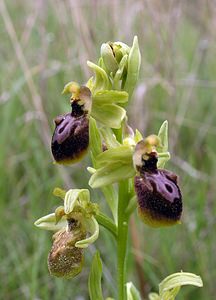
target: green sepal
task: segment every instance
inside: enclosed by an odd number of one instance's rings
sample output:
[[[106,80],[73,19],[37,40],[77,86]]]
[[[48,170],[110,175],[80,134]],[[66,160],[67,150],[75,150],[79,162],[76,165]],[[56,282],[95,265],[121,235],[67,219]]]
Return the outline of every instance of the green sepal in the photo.
[[[97,156],[98,164],[99,168],[101,165],[101,167],[105,165],[114,163],[119,162],[120,162],[123,164],[132,164],[132,161],[133,149],[131,146],[127,145],[122,145],[120,146],[115,148],[111,148],[103,152]]]
[[[118,69],[118,64],[114,56],[113,51],[109,43],[103,43],[101,47],[101,56],[103,60],[105,66],[109,73],[113,72],[111,73],[115,74]]]
[[[98,91],[93,97],[93,108],[91,109],[94,109],[94,104],[100,105],[107,104],[123,104],[127,102],[128,100],[128,93],[124,91],[108,90],[100,90],[102,91]]]
[[[101,134],[108,149],[111,148],[115,148],[120,146],[121,144],[117,141],[116,137],[113,132],[111,128],[106,127],[102,127],[100,130]]]
[[[124,109],[118,105],[112,103],[108,104],[98,104],[93,102],[92,112],[91,113],[94,118],[101,123],[108,127],[117,129],[121,127],[121,123],[124,118],[125,118],[126,114],[126,113],[125,109]]]
[[[133,44],[131,48],[129,53],[128,62],[127,75],[125,83],[123,87],[123,89],[127,91],[128,92],[130,97],[131,97],[138,80],[140,67],[141,63],[141,56],[139,48],[138,40],[137,36],[135,36],[133,42]]]
[[[125,71],[127,63],[128,57],[128,56],[126,53],[121,60],[119,66],[119,67],[113,79],[113,85],[114,89],[120,89],[120,85],[119,83],[123,76],[123,74]]]
[[[90,218],[84,218],[81,220],[83,224],[85,229],[90,233],[90,236],[88,238],[81,240],[77,242],[76,242],[75,246],[79,248],[87,248],[88,246],[96,241],[99,235],[99,227],[98,223],[94,217],[93,216]]]
[[[120,161],[114,163],[112,163],[98,169],[96,171],[91,177],[89,181],[89,185],[93,188],[97,188],[109,185],[110,184],[121,181],[121,180],[129,178],[134,176],[135,174],[135,170],[131,161],[131,164],[124,164]]]
[[[112,44],[115,55],[117,61],[120,62],[122,58],[125,54],[129,54],[131,48],[126,44],[122,42],[115,42]]]
[[[90,178],[89,184],[92,188],[96,188],[108,185],[121,180],[135,176],[135,171],[133,167],[132,157],[133,151],[133,147],[126,145],[122,145],[115,148],[111,148],[105,151],[98,155],[97,160],[97,166],[99,167],[94,174]]]
[[[94,118],[101,123],[108,127],[113,128],[120,128],[122,120],[123,120],[126,115],[126,111],[120,106],[117,104],[125,104],[128,100],[128,93],[124,91],[106,90],[100,90],[93,95],[92,111],[91,112],[92,117]]]
[[[179,291],[181,286],[186,285],[191,285],[199,287],[203,287],[203,283],[201,277],[191,273],[181,272],[177,273],[175,273],[165,278],[159,285],[159,295],[161,300],[170,300],[170,299],[174,300]]]
[[[102,269],[102,263],[101,261],[99,252],[96,252],[93,258],[93,259],[90,272],[88,281],[88,285],[89,295],[91,300],[101,300],[105,299],[103,297],[101,285]]]
[[[61,229],[62,228],[67,226],[67,222],[66,217],[63,216],[59,221],[60,222],[56,223],[56,217],[55,213],[52,213],[48,215],[42,217],[36,221],[35,221],[34,225],[41,229],[49,230],[53,231],[57,231]]]
[[[70,214],[73,210],[76,205],[81,205],[84,209],[86,205],[89,201],[90,203],[90,194],[88,189],[72,189],[68,190],[65,196],[64,203],[64,208],[65,214]]]
[[[133,284],[134,283],[130,282],[126,284],[126,288],[127,300],[141,300],[141,297],[139,292]]]
[[[102,144],[99,130],[95,120],[91,117],[90,116],[89,124],[89,128],[90,144],[90,148],[94,159],[98,154],[100,154],[102,151]]]
[[[111,88],[111,84],[107,74],[102,68],[95,64],[89,61],[87,61],[87,65],[95,72],[95,79],[94,84],[92,80],[91,85],[91,89],[90,89],[93,95],[99,90],[104,90],[109,89]],[[90,86],[88,83],[88,87]]]

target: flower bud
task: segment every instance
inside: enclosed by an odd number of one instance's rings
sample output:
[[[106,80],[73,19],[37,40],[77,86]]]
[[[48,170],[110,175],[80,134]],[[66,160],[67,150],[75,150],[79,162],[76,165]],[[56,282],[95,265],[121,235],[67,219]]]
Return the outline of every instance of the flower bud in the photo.
[[[80,273],[82,269],[83,263],[84,262],[83,249],[75,247],[76,242],[83,240],[86,236],[86,232],[78,221],[74,219],[70,219],[68,222],[68,228],[64,228],[57,232],[53,236],[53,245],[50,252],[48,256],[48,267],[51,275],[58,277],[62,277],[68,279],[74,277]]]
[[[143,141],[137,144],[134,155],[135,157],[134,161],[139,175],[135,177],[134,183],[135,185],[135,190],[138,201],[138,213],[143,222],[153,227],[156,227],[173,225],[180,222],[182,211],[182,198],[180,189],[177,183],[177,176],[173,173],[164,169],[157,169],[157,163],[158,159],[156,150],[152,151],[151,153],[141,152],[141,144]],[[148,151],[149,147],[147,147]]]
[[[79,91],[79,98],[77,98],[77,92],[76,94],[76,98],[71,97],[71,102],[72,112],[64,115],[57,116],[54,121],[56,126],[52,139],[51,147],[52,153],[56,162],[60,164],[69,164],[74,163],[80,160],[86,153],[88,148],[89,142],[89,112],[91,108],[91,95],[90,90],[86,87],[81,87]]]

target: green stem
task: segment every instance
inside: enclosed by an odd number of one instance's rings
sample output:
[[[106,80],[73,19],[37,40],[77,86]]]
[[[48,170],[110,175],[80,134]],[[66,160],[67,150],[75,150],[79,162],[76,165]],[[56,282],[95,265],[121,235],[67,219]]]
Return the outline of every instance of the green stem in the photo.
[[[126,292],[125,288],[126,280],[126,258],[127,250],[128,228],[128,216],[125,211],[127,207],[128,203],[128,180],[124,180],[119,183],[119,189],[118,210],[118,238],[117,242],[118,250],[117,248],[118,262],[117,270],[118,276],[118,300],[125,300],[126,298]]]
[[[113,234],[116,239],[117,239],[117,228],[115,224],[114,223],[111,218],[110,218],[104,214],[100,212],[99,214],[95,216],[97,221],[98,221],[98,223],[107,229]]]

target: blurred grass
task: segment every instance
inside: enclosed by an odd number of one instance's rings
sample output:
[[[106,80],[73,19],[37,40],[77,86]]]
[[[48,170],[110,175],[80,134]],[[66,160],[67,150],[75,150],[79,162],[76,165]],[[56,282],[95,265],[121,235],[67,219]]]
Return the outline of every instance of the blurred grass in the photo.
[[[202,276],[204,283],[204,289],[183,288],[179,299],[213,299],[215,294],[216,262],[215,256],[216,248],[215,221],[216,207],[215,200],[216,142],[215,93],[216,89],[215,38],[215,20],[216,6],[214,1],[162,1],[156,0],[134,1],[130,0],[122,1],[65,1],[28,1],[24,0],[10,1],[0,0],[0,34],[1,38],[0,51],[1,62],[0,75],[0,142],[1,146],[0,155],[0,226],[1,230],[0,251],[0,298],[5,299],[87,299],[87,278],[93,249],[86,251],[86,266],[81,275],[73,280],[67,281],[52,278],[48,275],[46,259],[52,239],[49,233],[36,230],[33,226],[34,220],[54,209],[59,203],[52,195],[52,191],[55,186],[68,187],[87,187],[88,178],[86,167],[88,158],[74,168],[53,166],[49,148],[50,138],[53,127],[52,119],[57,115],[67,111],[69,103],[60,95],[64,84],[71,80],[75,80],[84,83],[91,74],[86,65],[86,59],[94,61],[98,58],[101,43],[110,40],[114,41],[119,40],[131,44],[134,35],[138,34],[142,57],[142,63],[140,81],[134,95],[134,100],[129,111],[131,124],[145,134],[156,132],[164,119],[168,119],[170,126],[170,144],[172,160],[167,167],[171,168],[179,174],[184,198],[184,213],[182,225],[166,229],[152,230],[137,221],[132,225],[139,238],[138,250],[134,242],[129,257],[128,280],[133,280],[139,288],[139,282],[145,283],[145,291],[152,290],[156,291],[158,283],[168,274],[181,270],[193,272]],[[103,231],[96,245],[101,250],[105,268],[104,289],[106,295],[115,295],[114,279],[111,270],[115,269],[115,244],[111,237]],[[135,254],[139,258],[140,266],[144,274],[144,282],[139,278],[137,269],[133,266]],[[95,198],[99,199],[99,194],[94,191]]]

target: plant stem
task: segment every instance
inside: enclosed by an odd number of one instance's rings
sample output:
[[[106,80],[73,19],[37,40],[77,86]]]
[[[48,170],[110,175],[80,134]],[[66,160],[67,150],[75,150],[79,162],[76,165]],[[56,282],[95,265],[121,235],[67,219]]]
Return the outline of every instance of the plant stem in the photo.
[[[119,189],[118,210],[118,236],[117,245],[118,247],[117,252],[118,264],[117,268],[118,278],[118,300],[125,300],[126,298],[125,294],[126,294],[125,290],[126,276],[126,256],[127,250],[128,228],[128,216],[125,211],[127,207],[129,198],[128,193],[128,180],[124,180],[124,181],[119,182]]]

